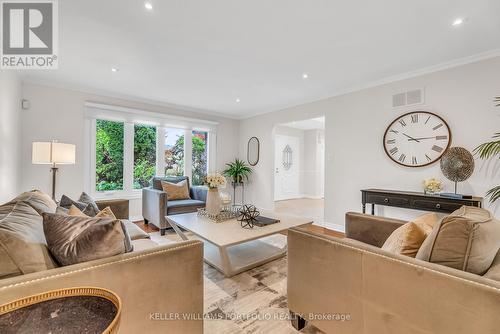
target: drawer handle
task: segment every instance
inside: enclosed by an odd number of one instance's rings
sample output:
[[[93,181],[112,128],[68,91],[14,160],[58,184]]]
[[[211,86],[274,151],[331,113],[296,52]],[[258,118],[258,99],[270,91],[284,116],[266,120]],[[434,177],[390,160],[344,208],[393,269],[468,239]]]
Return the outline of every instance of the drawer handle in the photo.
[[[388,203],[389,201],[388,197],[387,199],[386,197],[384,200],[385,203]]]
[[[440,209],[441,208],[441,204],[437,203],[436,206],[437,209]]]

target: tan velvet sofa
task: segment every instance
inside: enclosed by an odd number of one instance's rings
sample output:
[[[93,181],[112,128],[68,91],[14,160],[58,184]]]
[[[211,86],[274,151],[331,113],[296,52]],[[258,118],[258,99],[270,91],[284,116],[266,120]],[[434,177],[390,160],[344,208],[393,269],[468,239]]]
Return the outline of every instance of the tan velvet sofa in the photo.
[[[160,246],[151,240],[149,236],[132,223],[125,220],[126,227],[131,237],[134,248],[133,252],[78,264],[38,271],[31,265],[18,266],[17,271],[9,269],[13,262],[6,258],[9,254],[22,253],[22,249],[12,253],[12,248],[6,252],[0,252],[0,272],[4,275],[0,282],[0,305],[28,296],[61,288],[88,286],[106,288],[116,293],[121,299],[123,305],[119,333],[202,333],[204,323],[200,320],[203,314],[203,244],[198,241],[181,242],[166,246]],[[33,247],[45,251],[43,232],[40,228],[42,220],[36,211],[31,210],[23,203],[16,205],[11,202],[0,206],[0,248],[11,242],[25,242],[28,247]],[[15,262],[30,260],[20,256]],[[190,316],[192,320],[182,320],[183,315]],[[181,318],[175,319],[178,314]]]
[[[378,334],[382,333],[429,334],[500,333],[500,282],[462,271],[400,255],[385,252],[379,248],[393,231],[406,222],[376,216],[348,213],[346,217],[346,239],[341,239],[312,233],[300,228],[290,230],[288,234],[288,305],[291,312],[295,316],[293,322],[296,327],[302,327],[307,321],[326,333],[345,334]]]

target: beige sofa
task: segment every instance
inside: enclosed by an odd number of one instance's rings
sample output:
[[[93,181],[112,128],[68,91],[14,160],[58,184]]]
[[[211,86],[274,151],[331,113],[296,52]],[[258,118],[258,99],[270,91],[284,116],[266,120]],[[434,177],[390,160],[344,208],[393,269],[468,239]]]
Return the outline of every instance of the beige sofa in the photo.
[[[120,333],[203,333],[203,322],[199,320],[203,313],[203,250],[202,243],[198,241],[182,242],[166,246],[159,246],[131,222],[124,221],[131,237],[134,248],[133,252],[94,261],[39,271],[32,265],[25,265],[12,269],[13,265],[8,256],[18,256],[13,263],[30,260],[19,256],[21,249],[12,253],[12,248],[0,254],[0,272],[4,275],[0,281],[0,305],[28,296],[57,289],[70,287],[89,286],[106,288],[118,294],[122,301],[122,311]],[[14,201],[0,206],[0,248],[10,247],[12,242],[26,243],[27,247],[33,247],[40,250],[40,254],[47,251],[47,246],[43,242],[42,217],[25,205],[27,197],[20,196],[21,202]],[[164,317],[169,314],[189,315],[194,320],[168,320]],[[40,203],[35,203],[34,207],[40,208]]]
[[[326,333],[350,334],[385,333],[425,334],[434,333],[439,334],[500,333],[500,282],[462,271],[383,251],[379,248],[393,231],[406,222],[392,219],[352,213],[347,213],[346,218],[346,239],[314,234],[299,228],[290,230],[288,234],[288,306],[294,317],[294,325],[300,328],[307,321]]]

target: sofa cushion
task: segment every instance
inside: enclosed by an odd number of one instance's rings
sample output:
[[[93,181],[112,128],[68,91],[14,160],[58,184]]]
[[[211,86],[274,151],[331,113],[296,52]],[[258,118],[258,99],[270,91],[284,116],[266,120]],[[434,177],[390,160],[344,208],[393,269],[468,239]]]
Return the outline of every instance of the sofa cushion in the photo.
[[[32,206],[22,200],[18,202],[11,202],[4,205],[0,206],[0,278],[3,278],[51,269],[57,267],[48,250],[43,230],[42,218]]]
[[[187,180],[188,188],[190,188],[189,179],[188,177],[184,176],[168,176],[164,177],[153,177],[151,184],[153,188],[159,190],[163,190],[161,182],[165,181],[173,183],[177,183],[183,181],[183,180]]]
[[[187,183],[187,179],[176,183],[172,183],[167,181],[161,181],[162,187],[164,192],[166,192],[168,201],[177,200],[181,200],[190,199],[189,189]]]
[[[480,275],[483,275],[491,265],[495,256],[500,248],[500,222],[494,219],[490,212],[484,209],[474,207],[464,206],[438,222],[432,232],[424,242],[416,257],[418,259],[423,260]]]
[[[135,252],[149,249],[160,246],[157,243],[149,239],[136,239],[138,240],[133,240],[132,243],[134,248],[134,252]]]
[[[26,203],[36,210],[39,215],[45,212],[54,213],[57,207],[57,205],[53,199],[48,195],[38,190],[33,190],[31,191],[22,193],[12,200],[11,202],[16,203],[20,201],[24,201]]]
[[[197,209],[205,207],[205,202],[202,201],[189,199],[190,200],[186,200],[168,201],[167,204],[167,213],[170,214],[176,214],[193,212],[197,211]]]
[[[132,222],[128,220],[122,220],[127,231],[132,241],[142,239],[148,239],[151,237],[150,236],[135,224]]]
[[[54,258],[62,265],[69,265],[108,257],[132,251],[133,249],[130,238],[124,225],[120,220],[112,220],[108,218],[96,218],[72,216],[45,213],[43,216],[43,226],[48,247]]]
[[[415,257],[419,249],[426,238],[425,231],[421,228],[414,222],[408,222],[395,230],[389,237],[385,242],[381,248],[386,251],[397,254],[405,255],[411,257]]]

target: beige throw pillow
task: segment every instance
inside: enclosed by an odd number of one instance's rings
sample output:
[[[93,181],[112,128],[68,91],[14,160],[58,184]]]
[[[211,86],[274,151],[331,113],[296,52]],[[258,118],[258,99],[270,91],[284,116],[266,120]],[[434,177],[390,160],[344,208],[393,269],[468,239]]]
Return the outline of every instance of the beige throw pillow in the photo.
[[[166,192],[167,196],[167,200],[177,200],[190,199],[189,190],[187,180],[184,180],[177,183],[173,183],[166,181],[161,181],[161,184],[164,192]]]
[[[130,238],[124,225],[120,220],[112,220],[105,218],[71,216],[43,213],[43,227],[48,247],[53,257],[62,265],[69,265],[108,257],[129,252],[133,250]]]
[[[426,235],[423,229],[419,227],[416,223],[412,222],[408,222],[397,229],[393,232],[385,242],[382,247],[383,250],[393,253],[398,254],[405,255],[411,257],[415,257],[420,247],[424,241],[426,237]]]
[[[416,257],[418,259],[481,275],[483,275],[490,267],[500,247],[500,222],[493,218],[489,211],[477,207],[463,206],[448,216],[444,217],[434,228],[432,232],[423,244]]]
[[[104,209],[100,211],[96,214],[95,218],[106,218],[117,219],[116,217],[109,206]],[[71,216],[86,217],[90,217],[84,213],[78,208],[74,205],[71,205],[70,209],[68,211],[67,215]]]

